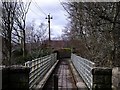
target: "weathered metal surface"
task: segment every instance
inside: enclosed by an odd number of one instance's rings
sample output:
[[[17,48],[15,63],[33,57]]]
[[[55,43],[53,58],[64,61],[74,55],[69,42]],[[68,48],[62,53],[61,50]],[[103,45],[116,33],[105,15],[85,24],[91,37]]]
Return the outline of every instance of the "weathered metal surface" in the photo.
[[[73,77],[68,64],[67,60],[61,60],[53,73],[50,78],[47,82],[44,88],[44,90],[54,90],[54,81],[53,83],[54,79],[53,81],[53,76],[55,73],[58,77],[58,90],[77,90]]]

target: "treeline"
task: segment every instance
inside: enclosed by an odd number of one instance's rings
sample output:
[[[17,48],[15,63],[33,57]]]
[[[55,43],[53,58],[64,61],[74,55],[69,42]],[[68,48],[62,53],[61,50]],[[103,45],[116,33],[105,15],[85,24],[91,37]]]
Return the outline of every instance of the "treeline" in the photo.
[[[36,28],[34,20],[33,21],[28,23],[26,20],[27,14],[29,10],[31,2],[31,0],[27,1],[29,2],[24,2],[21,0],[17,2],[16,1],[10,2],[6,2],[3,0],[2,0],[0,5],[2,16],[1,15],[2,20],[2,24],[0,28],[2,28],[2,36],[3,40],[2,47],[3,48],[2,53],[3,55],[2,60],[2,64],[6,65],[10,65],[23,64],[27,61],[29,60],[29,61],[35,58],[38,58],[45,55],[50,54],[50,48],[46,45],[45,45],[43,41],[45,41],[47,38],[47,28],[48,26],[43,23],[40,23]]]
[[[68,18],[69,22],[67,26],[64,31],[64,33],[65,39],[71,40],[70,41],[70,47],[72,47],[77,54],[83,57],[95,62],[98,66],[106,66],[111,67],[116,66],[120,66],[120,2],[78,2],[71,2],[67,3],[64,3],[62,4],[65,10],[68,12],[69,16]]]
[[[3,43],[2,47],[3,45],[3,64],[10,65],[12,64],[12,61],[11,60],[15,58],[13,57],[12,59],[12,54],[13,56],[12,52],[15,48],[14,49],[15,45],[18,45],[22,48],[22,52],[23,60],[26,56],[26,50],[25,37],[26,21],[26,16],[31,2],[27,2],[25,3],[21,1],[15,2],[17,1],[10,2],[6,2],[3,0],[1,2],[2,13],[1,11],[2,15],[2,31]]]

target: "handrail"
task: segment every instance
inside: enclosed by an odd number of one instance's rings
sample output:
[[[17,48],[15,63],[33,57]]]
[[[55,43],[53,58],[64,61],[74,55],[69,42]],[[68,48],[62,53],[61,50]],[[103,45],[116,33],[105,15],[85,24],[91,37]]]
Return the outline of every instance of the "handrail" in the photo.
[[[49,55],[48,55],[34,60],[26,62],[25,65],[26,66],[30,68],[29,79],[29,81],[30,89],[34,87],[34,85],[35,85],[39,82],[37,81],[41,81],[44,76],[56,61],[57,60],[56,57],[56,53],[53,54]]]
[[[95,65],[96,64],[86,59],[81,57],[74,54],[71,55],[71,60],[73,63],[75,67],[79,74],[82,78],[88,87],[88,88],[92,89],[92,83],[93,85],[92,81],[93,83],[93,77],[92,72],[91,72],[93,68]]]

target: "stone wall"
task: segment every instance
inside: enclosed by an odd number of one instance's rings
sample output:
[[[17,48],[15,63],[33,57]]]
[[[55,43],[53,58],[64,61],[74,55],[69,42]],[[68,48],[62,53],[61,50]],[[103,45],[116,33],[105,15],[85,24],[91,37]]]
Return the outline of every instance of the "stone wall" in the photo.
[[[106,90],[104,89],[108,90],[112,90],[112,69],[103,67],[97,67],[92,70],[93,78],[93,88],[92,86],[93,90]]]
[[[30,69],[26,67],[20,66],[12,66],[10,67],[6,67],[2,69],[2,90],[29,90],[29,73]]]
[[[114,69],[113,67],[112,74],[112,80],[113,90],[120,90],[120,67],[115,67]]]

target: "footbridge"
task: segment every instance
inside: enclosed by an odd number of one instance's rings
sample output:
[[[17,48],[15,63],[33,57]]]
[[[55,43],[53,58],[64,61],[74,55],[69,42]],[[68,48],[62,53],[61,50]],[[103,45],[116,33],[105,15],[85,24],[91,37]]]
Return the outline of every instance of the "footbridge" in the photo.
[[[111,80],[112,70],[108,68],[102,67],[96,67],[94,62],[91,62],[91,61],[76,55],[76,54],[71,53],[71,54],[70,58],[66,58],[58,59],[57,53],[51,53],[53,54],[49,55],[39,58],[36,59],[31,61],[27,61],[25,64],[25,66],[30,68],[29,77],[29,89],[32,90],[68,90],[104,90],[102,89],[112,90],[112,85]]]

